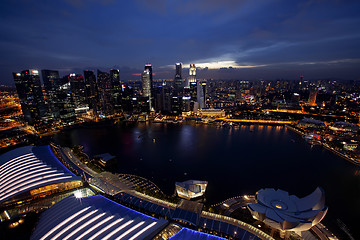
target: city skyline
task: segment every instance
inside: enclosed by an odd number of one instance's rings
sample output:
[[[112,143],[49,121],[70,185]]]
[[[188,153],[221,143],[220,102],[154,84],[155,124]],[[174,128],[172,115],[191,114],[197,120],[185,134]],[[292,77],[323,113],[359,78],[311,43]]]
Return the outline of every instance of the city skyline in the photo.
[[[196,64],[198,78],[231,79],[255,80],[260,79],[272,80],[281,78],[296,79],[302,74],[308,79],[323,78],[336,78],[358,80],[360,76],[357,67],[360,61],[360,52],[358,46],[360,38],[358,26],[360,19],[357,13],[360,8],[360,4],[355,1],[326,1],[299,1],[295,2],[277,1],[201,1],[178,1],[174,3],[165,0],[151,1],[139,0],[132,2],[118,2],[109,0],[40,2],[39,1],[3,1],[1,10],[2,42],[0,49],[2,58],[0,68],[1,84],[14,84],[11,73],[26,69],[58,69],[61,76],[72,72],[81,73],[85,70],[107,70],[113,68],[120,69],[121,80],[139,80],[144,63],[152,63],[154,70],[154,78],[173,78],[175,62],[182,62],[186,73],[190,64]]]

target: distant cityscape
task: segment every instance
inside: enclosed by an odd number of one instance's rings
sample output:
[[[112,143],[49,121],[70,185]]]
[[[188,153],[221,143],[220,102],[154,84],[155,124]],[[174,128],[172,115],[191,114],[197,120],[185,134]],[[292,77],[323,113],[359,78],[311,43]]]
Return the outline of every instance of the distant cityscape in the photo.
[[[153,69],[151,64],[145,64],[141,77],[138,81],[121,81],[120,70],[112,69],[108,72],[84,70],[84,75],[73,73],[60,77],[58,71],[30,69],[13,73],[16,89],[3,86],[1,92],[1,132],[0,147],[3,152],[22,146],[51,144],[47,147],[21,147],[4,154],[3,178],[11,174],[12,167],[23,169],[18,159],[29,159],[29,181],[22,183],[22,190],[30,189],[30,196],[16,193],[10,184],[21,177],[20,172],[2,188],[6,190],[2,195],[3,220],[19,215],[19,211],[32,212],[49,208],[52,201],[56,202],[73,194],[78,198],[86,197],[90,207],[113,214],[110,209],[104,207],[111,200],[92,195],[100,193],[116,201],[134,208],[138,208],[157,217],[164,217],[183,225],[192,224],[205,232],[232,239],[250,234],[249,239],[273,239],[278,237],[288,239],[307,239],[310,227],[317,239],[338,239],[325,226],[319,223],[326,214],[324,191],[320,187],[306,198],[295,200],[284,191],[269,189],[259,191],[259,196],[242,196],[224,201],[213,208],[191,200],[202,197],[209,182],[193,180],[175,183],[177,196],[167,196],[152,182],[140,176],[110,173],[105,171],[111,167],[113,157],[109,154],[98,155],[91,159],[82,151],[82,147],[64,148],[51,142],[50,137],[64,129],[68,129],[78,126],[93,126],[112,125],[123,122],[149,122],[167,124],[196,124],[213,125],[219,128],[238,128],[242,125],[280,125],[300,135],[311,145],[319,145],[356,165],[360,165],[359,129],[360,113],[360,81],[308,80],[302,75],[293,80],[258,81],[201,79],[197,77],[195,64],[190,64],[189,73],[184,76],[182,63],[175,63],[174,79],[153,79]],[[143,217],[147,227],[132,236],[133,240],[141,233],[151,236],[158,234],[156,239],[170,239],[161,237],[179,234],[180,228],[173,224],[166,226],[168,222],[163,219],[150,221]],[[291,214],[300,215],[289,210],[289,216],[277,217],[275,223],[267,211],[281,212],[293,204],[301,206],[301,221],[295,221]],[[37,160],[43,161],[42,171],[55,166],[58,170],[54,174],[36,173],[50,179],[42,181],[43,177],[34,178],[30,176]],[[237,219],[227,218],[221,214],[239,206],[250,209]],[[125,212],[131,217],[126,224],[135,228],[140,224],[137,213]],[[33,240],[42,235],[45,228],[43,219],[33,236]],[[59,204],[68,204],[76,208],[77,202],[68,198]],[[69,219],[80,214],[69,211],[62,216]],[[256,221],[257,228],[250,225],[249,212]],[[224,229],[215,229],[214,224],[223,225]],[[94,204],[91,199],[95,199],[105,205]],[[189,228],[185,240],[193,234]],[[44,236],[51,236],[55,230],[51,230]],[[101,230],[93,236],[103,236]],[[108,231],[106,238],[112,236],[113,232]],[[48,211],[56,211],[57,204]],[[210,227],[206,225],[208,221],[214,221]],[[41,196],[43,187],[48,192]],[[43,200],[37,199],[48,195],[52,195]],[[13,227],[22,224],[19,219]],[[308,205],[312,208],[311,215],[307,209]],[[205,239],[222,239],[214,236]],[[85,236],[91,228],[78,237]],[[271,196],[273,201],[263,200]],[[116,224],[122,220],[118,219],[111,224]],[[260,229],[263,223],[267,228]],[[54,220],[51,225],[59,224]],[[143,206],[143,201],[149,205]]]
[[[175,63],[174,79],[153,79],[153,69],[151,64],[145,64],[144,70],[139,81],[121,81],[119,69],[112,69],[108,72],[85,70],[83,75],[73,73],[60,77],[58,71],[31,69],[13,73],[16,91],[4,89],[1,94],[1,127],[2,133],[1,146],[5,147],[33,140],[34,136],[50,135],[62,129],[80,124],[126,121],[151,121],[169,123],[180,123],[184,121],[195,121],[207,124],[220,124],[224,126],[232,126],[241,123],[264,124],[287,124],[295,127],[303,134],[347,155],[354,159],[359,159],[358,136],[358,126],[360,119],[360,81],[308,80],[301,74],[298,79],[290,80],[260,81],[199,79],[196,73],[196,64],[189,64],[189,73],[184,75],[182,63]]]
[[[1,1],[0,129],[0,239],[33,240],[269,240],[360,240],[359,216],[360,212],[360,47],[360,1],[265,1],[145,0],[125,1],[103,0],[73,0],[41,1]]]

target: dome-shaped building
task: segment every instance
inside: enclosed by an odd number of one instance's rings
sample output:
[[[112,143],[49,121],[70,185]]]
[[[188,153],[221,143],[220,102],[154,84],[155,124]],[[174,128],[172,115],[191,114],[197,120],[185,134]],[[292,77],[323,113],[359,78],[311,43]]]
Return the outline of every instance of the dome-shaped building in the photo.
[[[320,222],[326,214],[328,209],[325,205],[325,195],[322,188],[318,187],[313,193],[303,198],[299,198],[295,195],[291,195],[287,192],[282,190],[277,190],[268,188],[259,190],[256,195],[256,199],[257,203],[248,205],[248,208],[254,218],[263,222],[271,227],[279,230],[281,236],[285,236],[287,232],[291,231],[300,232],[309,230],[312,227]]]

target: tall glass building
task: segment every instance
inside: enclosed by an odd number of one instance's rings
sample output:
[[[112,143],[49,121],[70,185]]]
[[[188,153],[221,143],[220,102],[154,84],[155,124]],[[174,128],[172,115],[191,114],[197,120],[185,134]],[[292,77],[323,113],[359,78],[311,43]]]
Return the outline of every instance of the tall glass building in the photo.
[[[50,113],[53,119],[58,119],[60,116],[59,109],[56,103],[57,103],[57,90],[59,87],[60,82],[59,81],[59,72],[55,70],[41,70],[42,76],[43,81],[46,93],[46,98]]]
[[[97,116],[98,112],[98,89],[96,81],[96,77],[93,71],[85,70],[87,71],[84,71],[85,86],[85,90],[87,101],[88,104],[90,109],[92,109],[95,116]]]
[[[24,70],[16,73],[14,71],[13,75],[19,99],[20,99],[21,108],[24,116],[24,120],[31,125],[37,125],[40,121],[42,117],[46,115],[46,107],[44,99],[39,75],[39,71],[35,69],[28,70]]]

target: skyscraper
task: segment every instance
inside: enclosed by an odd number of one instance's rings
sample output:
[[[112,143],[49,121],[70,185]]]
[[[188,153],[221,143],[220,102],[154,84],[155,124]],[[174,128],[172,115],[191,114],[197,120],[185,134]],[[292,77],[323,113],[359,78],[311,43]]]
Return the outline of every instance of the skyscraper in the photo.
[[[151,74],[149,70],[145,68],[145,69],[142,74],[142,93],[143,97],[151,97],[151,91],[152,87],[151,80]]]
[[[145,99],[146,97],[149,104],[149,110],[151,111],[153,110],[152,97],[152,91],[153,87],[152,78],[152,68],[151,64],[146,64],[145,67],[144,71],[142,74],[142,95]]]
[[[182,79],[182,63],[176,63],[176,70],[175,79]]]
[[[106,116],[111,115],[113,114],[114,106],[114,104],[112,94],[112,84],[110,76],[110,74],[106,72],[103,72],[99,70],[97,70],[98,87],[99,91],[100,109],[102,116]]]
[[[116,112],[120,111],[122,107],[121,104],[121,99],[122,87],[120,81],[120,77],[119,70],[117,69],[111,69],[110,72],[111,87],[111,91],[114,107],[115,112]]]
[[[198,81],[197,90],[197,101],[199,104],[199,108],[201,109],[206,108],[206,80],[200,80],[202,81]]]
[[[189,73],[189,81],[190,83],[195,82],[196,84],[196,69],[195,64],[190,64]]]
[[[59,112],[59,117],[61,121],[62,124],[67,125],[71,125],[75,123],[76,119],[75,110],[75,106],[73,98],[73,94],[71,90],[71,83],[69,78],[68,77],[64,77],[60,83],[56,91],[56,105]]]
[[[85,86],[85,91],[88,104],[90,109],[92,109],[95,116],[97,116],[98,112],[98,89],[96,81],[96,77],[93,71],[86,70],[85,72],[84,70]]]
[[[183,94],[184,84],[184,80],[182,78],[182,64],[180,63],[176,63],[175,66],[175,71],[176,69],[174,81],[175,85],[175,94],[178,96],[182,96]]]
[[[57,105],[57,91],[59,87],[60,82],[59,76],[59,72],[55,70],[42,70],[41,73],[42,73],[42,77],[45,89],[47,102],[49,107],[50,113],[53,119],[58,119],[60,116],[59,109]]]
[[[193,111],[194,109],[195,102],[197,102],[197,86],[196,73],[196,69],[195,64],[190,64],[189,73],[189,92],[191,100],[190,105],[190,110]]]
[[[82,75],[73,73],[69,73],[71,74],[66,77],[69,79],[74,102],[75,106],[75,108],[79,109],[88,107],[88,104],[86,99],[86,95],[84,79]]]
[[[24,120],[31,125],[35,126],[39,123],[41,119],[46,113],[46,108],[42,91],[39,74],[38,70],[34,69],[25,70],[20,73],[13,73],[13,75],[17,91],[20,101],[22,111],[24,116]]]
[[[145,70],[148,70],[150,74],[150,78],[151,88],[153,87],[153,78],[152,65],[150,64],[145,64]]]

